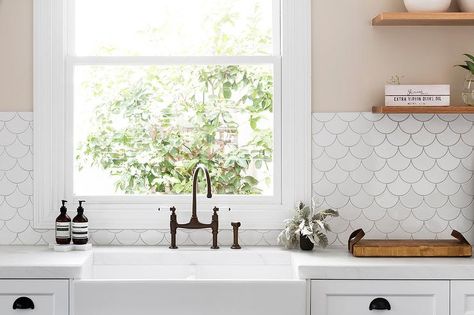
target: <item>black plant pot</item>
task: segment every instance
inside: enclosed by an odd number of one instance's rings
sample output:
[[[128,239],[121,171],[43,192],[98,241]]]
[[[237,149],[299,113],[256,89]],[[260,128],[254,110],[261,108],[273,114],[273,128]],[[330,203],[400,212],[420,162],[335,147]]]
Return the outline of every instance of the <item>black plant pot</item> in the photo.
[[[300,246],[301,250],[309,251],[313,250],[314,246],[314,245],[311,241],[307,236],[300,235]]]

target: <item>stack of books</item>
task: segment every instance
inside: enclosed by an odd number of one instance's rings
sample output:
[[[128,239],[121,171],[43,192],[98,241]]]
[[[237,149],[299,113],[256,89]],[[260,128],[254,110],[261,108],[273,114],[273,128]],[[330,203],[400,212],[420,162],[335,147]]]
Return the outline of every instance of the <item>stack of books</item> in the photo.
[[[450,85],[385,85],[385,105],[388,106],[450,106]]]

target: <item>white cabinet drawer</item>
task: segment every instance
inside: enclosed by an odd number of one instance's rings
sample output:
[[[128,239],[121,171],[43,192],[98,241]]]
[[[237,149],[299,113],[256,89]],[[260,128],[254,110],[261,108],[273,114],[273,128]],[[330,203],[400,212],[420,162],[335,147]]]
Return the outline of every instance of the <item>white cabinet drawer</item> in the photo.
[[[68,311],[69,289],[68,280],[0,280],[0,315],[7,315],[67,315]],[[14,305],[16,305],[17,309],[13,309]],[[29,308],[33,305],[33,309]],[[25,309],[21,308],[29,307]]]
[[[396,281],[374,280],[314,280],[311,284],[311,314],[320,315],[372,315],[376,314],[399,315],[445,315],[449,314],[449,281]],[[390,310],[383,310],[379,309],[389,306]],[[369,309],[371,303],[373,310]]]

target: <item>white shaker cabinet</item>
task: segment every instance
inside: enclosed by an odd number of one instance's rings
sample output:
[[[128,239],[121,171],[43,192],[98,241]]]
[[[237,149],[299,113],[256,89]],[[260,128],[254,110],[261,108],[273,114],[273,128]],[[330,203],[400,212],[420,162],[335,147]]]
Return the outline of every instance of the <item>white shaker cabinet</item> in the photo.
[[[0,315],[7,315],[67,315],[69,312],[69,280],[19,280],[13,279],[11,280],[0,280]]]
[[[451,281],[451,315],[474,315],[474,281],[470,280],[458,280],[454,281]]]
[[[422,315],[445,315],[449,314],[449,296],[450,288],[449,281],[418,281],[372,280],[315,280],[311,282],[311,315],[372,315],[376,314],[399,315],[407,315],[411,314]]]

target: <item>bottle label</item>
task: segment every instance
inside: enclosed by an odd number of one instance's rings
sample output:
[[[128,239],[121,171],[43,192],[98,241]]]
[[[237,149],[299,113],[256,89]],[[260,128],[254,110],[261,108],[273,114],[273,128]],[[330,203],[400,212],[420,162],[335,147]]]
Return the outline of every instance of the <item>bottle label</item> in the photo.
[[[61,239],[67,239],[71,238],[71,230],[70,232],[71,227],[70,222],[56,222],[56,238]]]
[[[72,237],[75,239],[87,239],[88,237],[88,223],[86,222],[73,222],[72,225]]]

